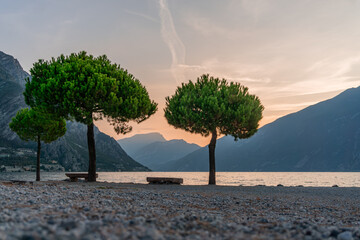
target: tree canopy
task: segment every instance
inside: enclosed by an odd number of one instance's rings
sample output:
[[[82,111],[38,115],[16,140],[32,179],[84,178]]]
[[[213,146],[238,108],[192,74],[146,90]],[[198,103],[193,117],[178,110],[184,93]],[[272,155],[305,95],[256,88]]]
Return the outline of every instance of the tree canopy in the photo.
[[[40,60],[34,64],[30,71],[32,78],[27,80],[26,87],[24,94],[26,103],[32,107],[36,107],[65,118],[86,124],[89,128],[87,133],[89,156],[89,181],[96,181],[96,160],[94,130],[94,121],[101,119],[106,118],[109,123],[113,125],[116,132],[124,134],[131,131],[132,127],[127,123],[132,120],[139,123],[147,119],[157,111],[157,104],[150,99],[147,91],[136,78],[118,65],[113,63],[105,56],[94,57],[83,51],[77,54],[74,53],[68,56],[61,55],[48,61]]]
[[[77,54],[74,53],[68,56],[61,55],[57,58],[53,58],[49,61],[40,60],[34,64],[30,71],[32,78],[27,80],[25,94],[24,92],[25,100],[28,105],[46,109],[46,111],[57,114],[66,118],[89,125],[95,120],[101,119],[104,117],[113,125],[116,133],[127,133],[133,128],[127,124],[131,120],[138,122],[144,121],[157,111],[157,104],[150,99],[147,91],[136,78],[118,65],[112,64],[106,55],[94,57],[83,51]]]
[[[25,109],[20,109],[10,123],[9,126],[12,131],[16,132],[19,137],[23,140],[28,141],[38,141],[38,138],[45,143],[49,143],[57,139],[62,136],[66,133],[66,123],[64,119],[56,118],[51,114],[46,113],[38,111],[33,109],[23,108]]]
[[[169,124],[177,128],[180,128],[192,133],[198,133],[204,136],[208,136],[211,133],[216,130],[219,134],[230,135],[236,139],[241,138],[247,138],[253,135],[257,130],[259,122],[262,118],[263,107],[258,97],[254,95],[249,94],[248,88],[241,85],[240,83],[228,82],[224,79],[215,78],[208,75],[202,75],[195,83],[191,81],[187,83],[183,83],[181,87],[178,87],[174,95],[166,98],[165,116]]]
[[[34,141],[38,143],[36,180],[39,181],[40,179],[40,159],[41,141],[48,143],[54,141],[66,133],[66,123],[64,119],[56,117],[52,114],[47,113],[43,112],[33,109],[26,109],[20,109],[10,123],[9,126],[12,131],[16,132],[19,137],[23,140],[28,141]]]
[[[176,128],[180,128],[192,133],[197,133],[206,136],[213,135],[209,145],[209,153],[210,169],[209,184],[215,184],[215,147],[218,134],[229,135],[233,136],[236,140],[240,138],[247,138],[255,134],[259,126],[259,122],[262,118],[262,112],[264,108],[257,96],[249,94],[248,88],[243,86],[239,83],[232,82],[228,83],[226,79],[213,78],[208,75],[201,75],[194,84],[191,80],[187,83],[183,83],[181,87],[178,87],[174,95],[166,98],[165,116],[168,122]]]

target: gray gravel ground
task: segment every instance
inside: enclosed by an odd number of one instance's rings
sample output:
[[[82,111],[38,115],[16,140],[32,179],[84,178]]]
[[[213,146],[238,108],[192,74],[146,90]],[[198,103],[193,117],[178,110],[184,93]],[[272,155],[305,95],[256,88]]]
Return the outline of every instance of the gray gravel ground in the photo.
[[[343,240],[360,239],[360,188],[264,187],[186,186],[127,184],[103,183],[82,183],[58,182],[22,183],[0,182],[0,239],[166,239],[339,239]]]

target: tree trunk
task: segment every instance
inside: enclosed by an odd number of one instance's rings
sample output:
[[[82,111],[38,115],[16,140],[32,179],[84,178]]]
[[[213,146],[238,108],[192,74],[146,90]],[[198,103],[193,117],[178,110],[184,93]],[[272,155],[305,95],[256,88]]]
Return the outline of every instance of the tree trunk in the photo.
[[[36,181],[40,181],[40,159],[41,145],[40,136],[38,136],[38,140],[37,141],[38,145],[37,152],[37,156],[36,171]]]
[[[216,130],[212,132],[212,137],[210,143],[208,147],[209,147],[209,185],[214,185],[216,184],[215,171],[215,148],[216,144],[217,134]]]
[[[88,179],[89,182],[95,182],[96,180],[96,153],[95,148],[94,129],[94,125],[92,122],[91,124],[87,126],[87,139],[88,143],[89,159]]]

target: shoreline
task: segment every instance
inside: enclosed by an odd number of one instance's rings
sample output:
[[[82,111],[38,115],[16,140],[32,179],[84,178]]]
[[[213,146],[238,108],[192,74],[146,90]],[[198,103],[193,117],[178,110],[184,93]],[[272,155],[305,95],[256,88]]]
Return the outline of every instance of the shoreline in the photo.
[[[39,181],[17,180],[6,180],[0,179],[0,185],[3,184],[31,185],[35,184],[39,185],[46,184],[85,184],[90,186],[95,185],[122,185],[129,186],[133,185],[138,186],[162,186],[175,187],[177,186],[185,188],[188,187],[213,187],[218,188],[216,187],[233,188],[262,188],[260,187],[269,188],[289,188],[304,189],[308,188],[317,189],[315,188],[324,189],[334,189],[338,188],[345,189],[352,189],[352,188],[360,190],[360,186],[340,186],[336,185],[330,186],[309,186],[303,185],[289,186],[280,184],[276,185],[265,185],[261,184],[257,185],[224,185],[218,184],[214,185],[202,184],[195,185],[173,184],[151,184],[147,183],[125,182],[112,182],[104,181],[88,182],[84,180],[80,179],[76,182],[72,182],[68,179],[61,180],[43,180]]]
[[[259,173],[251,172],[236,172],[232,173],[224,172],[217,172],[217,185],[236,186],[255,186],[260,185],[273,186],[282,185],[286,187],[291,186],[318,187],[331,187],[336,185],[340,187],[360,187],[360,182],[359,173],[350,173],[346,172],[338,173],[299,173],[295,174],[291,173],[271,173],[263,172]],[[184,185],[208,185],[208,173],[199,172],[145,172],[99,172],[99,178],[96,180],[103,182],[109,182],[124,183],[122,182],[142,183],[147,184],[146,177],[165,177],[184,178]],[[0,180],[18,180],[35,181],[35,173],[31,172],[23,173],[8,173],[0,174]],[[66,179],[65,172],[43,172],[41,175],[41,179],[47,181],[47,180],[54,181],[58,180],[62,181]]]
[[[0,239],[18,239],[24,237],[32,237],[29,239],[61,239],[65,238],[84,239],[240,239],[360,239],[360,187],[293,187],[247,186],[169,185],[138,184],[97,182],[93,183],[57,181],[13,183],[0,181]]]

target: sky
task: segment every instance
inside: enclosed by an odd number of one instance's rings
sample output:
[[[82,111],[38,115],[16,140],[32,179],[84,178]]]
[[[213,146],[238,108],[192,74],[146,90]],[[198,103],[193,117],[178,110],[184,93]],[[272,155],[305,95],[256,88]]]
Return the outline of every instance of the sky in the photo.
[[[96,123],[100,130],[117,139],[143,133],[160,132],[167,139],[181,139],[204,146],[209,143],[210,139],[174,128],[168,124],[164,117],[165,97],[175,94],[176,87],[205,73],[232,81],[241,83],[249,88],[250,93],[258,96],[265,108],[261,125],[267,124],[284,115],[298,111],[308,106],[335,96],[346,89],[360,86],[360,0],[207,0],[137,0],[61,0],[0,0],[0,50],[17,58],[25,70],[29,71],[33,63],[40,59],[45,59],[84,50],[95,56],[106,54],[112,62],[119,64],[139,79],[148,91],[151,98],[159,104],[157,113],[141,124],[132,123],[133,131],[125,135],[117,135],[106,121]]]

